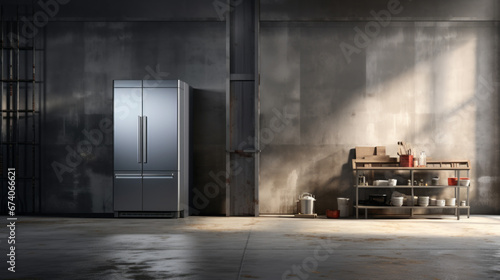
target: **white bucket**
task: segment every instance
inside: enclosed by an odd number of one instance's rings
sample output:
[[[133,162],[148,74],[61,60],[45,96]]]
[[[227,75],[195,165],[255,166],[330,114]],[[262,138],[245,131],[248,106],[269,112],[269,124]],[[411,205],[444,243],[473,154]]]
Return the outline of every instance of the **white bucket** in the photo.
[[[338,207],[339,212],[340,210],[339,216],[342,217],[348,217],[349,215],[349,198],[343,198],[339,197],[338,199],[337,197]]]

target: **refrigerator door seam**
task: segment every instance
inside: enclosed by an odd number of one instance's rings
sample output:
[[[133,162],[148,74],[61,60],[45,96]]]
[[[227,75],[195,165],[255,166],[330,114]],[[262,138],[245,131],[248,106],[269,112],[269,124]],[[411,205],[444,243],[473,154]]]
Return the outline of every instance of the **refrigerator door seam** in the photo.
[[[143,162],[146,163],[147,163],[148,145],[148,139],[147,135],[148,131],[148,125],[147,116],[144,115],[143,118],[143,130],[144,128],[143,135],[143,146],[144,144],[143,153]]]

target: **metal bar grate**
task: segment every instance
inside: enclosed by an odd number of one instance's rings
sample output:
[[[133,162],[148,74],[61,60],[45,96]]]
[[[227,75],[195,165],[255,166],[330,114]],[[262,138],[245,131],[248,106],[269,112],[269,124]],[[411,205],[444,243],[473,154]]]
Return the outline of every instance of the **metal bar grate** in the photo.
[[[26,24],[34,24],[35,3],[33,0],[31,5],[0,5],[0,103],[0,187],[0,214],[5,213],[7,200],[7,168],[16,168],[16,209],[18,213],[33,213],[40,212],[41,206],[40,193],[41,143],[41,109],[40,77],[37,81],[36,70],[37,52],[43,51],[37,43],[36,36],[25,36],[21,33]]]

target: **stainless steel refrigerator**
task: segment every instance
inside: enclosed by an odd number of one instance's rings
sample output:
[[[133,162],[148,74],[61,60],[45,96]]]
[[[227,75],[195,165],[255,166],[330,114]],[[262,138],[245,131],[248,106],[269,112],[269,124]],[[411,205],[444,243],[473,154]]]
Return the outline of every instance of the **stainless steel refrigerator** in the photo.
[[[190,172],[189,163],[189,111],[190,88],[186,83],[179,80],[115,80],[113,93],[114,113],[114,211],[116,217],[125,216],[184,217],[188,216]]]

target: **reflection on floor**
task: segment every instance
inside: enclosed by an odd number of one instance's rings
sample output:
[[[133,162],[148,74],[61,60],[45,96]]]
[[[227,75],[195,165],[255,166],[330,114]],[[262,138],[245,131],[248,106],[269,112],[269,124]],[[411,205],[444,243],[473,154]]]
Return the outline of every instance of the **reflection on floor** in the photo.
[[[7,272],[7,231],[0,232],[2,264],[1,279],[242,279],[439,279],[444,280],[467,279],[497,279],[500,274],[500,216],[473,216],[469,219],[456,220],[451,216],[440,219],[302,219],[282,217],[191,217],[184,219],[119,219],[32,217],[19,217],[16,228],[16,273]],[[7,217],[0,217],[5,222]]]

